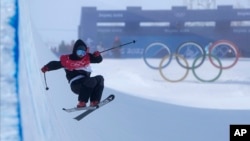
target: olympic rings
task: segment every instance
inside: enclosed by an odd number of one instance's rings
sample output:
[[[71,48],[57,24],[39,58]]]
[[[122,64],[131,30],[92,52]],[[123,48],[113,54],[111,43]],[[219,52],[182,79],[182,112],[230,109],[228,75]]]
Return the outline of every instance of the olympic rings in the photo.
[[[221,55],[221,59],[222,58],[228,57],[227,55],[230,55],[230,54],[235,56],[235,60],[230,65],[226,66],[221,66],[221,67],[217,65],[213,62],[213,60],[210,55],[209,58],[210,61],[215,67],[224,69],[228,69],[232,67],[237,63],[240,56],[238,48],[235,44],[229,41],[225,40],[220,40],[216,42],[209,48],[209,53],[215,55],[213,56],[217,56]],[[223,52],[215,51],[220,47],[225,49],[223,50],[227,50],[225,51],[221,51]],[[229,56],[231,58],[233,57]],[[228,58],[227,60],[229,60]]]
[[[159,69],[159,66],[154,66],[150,64],[153,64],[149,62],[154,62],[155,64],[155,60],[163,57],[166,55],[171,54],[171,52],[168,46],[162,43],[158,42],[155,42],[147,46],[144,50],[143,55],[143,59],[146,65],[151,68],[154,69]],[[165,67],[169,65],[171,61],[172,57],[170,57],[166,64],[163,66]],[[148,59],[149,58],[151,59]]]
[[[195,65],[198,59],[199,60],[201,58],[205,58],[202,56],[200,56],[195,59],[192,66],[193,66],[192,69],[192,71],[195,77],[202,82],[213,82],[219,78],[222,73],[222,64],[218,57],[215,56],[210,54],[208,54],[204,55],[209,57],[210,58],[208,59],[213,58],[218,62],[219,66],[219,73],[217,74],[218,75],[213,78],[214,79],[207,80],[203,79],[197,75],[196,71],[195,73],[196,68],[195,70]]]
[[[192,69],[193,74],[197,80],[204,82],[213,82],[218,79],[221,75],[223,69],[228,69],[236,65],[240,56],[240,54],[237,46],[233,43],[227,40],[219,40],[215,42],[208,45],[208,49],[206,52],[206,48],[200,47],[202,46],[197,43],[193,42],[186,42],[177,47],[176,51],[177,52],[172,55],[171,56],[171,51],[169,47],[163,43],[157,42],[152,43],[145,48],[143,54],[143,59],[146,65],[151,68],[153,69],[157,69],[160,71],[160,75],[167,81],[172,82],[179,82],[183,80],[187,77],[189,68],[190,69]],[[186,71],[183,76],[178,79],[174,80],[167,78],[163,73],[163,69],[167,67],[170,63],[172,60],[173,56],[176,58],[177,62],[182,68],[186,69]],[[219,71],[217,75],[212,79],[207,80],[203,79],[196,74],[198,73],[194,70],[198,68],[204,63],[206,57],[208,57],[209,62],[215,67],[219,69]],[[161,58],[161,60],[159,66],[153,66],[151,62],[150,64],[149,61],[151,59],[158,59]],[[233,62],[231,64],[223,66],[221,59],[228,64],[229,61]],[[162,48],[158,49],[157,51],[157,46]],[[163,57],[158,55],[162,55],[165,53]],[[189,66],[189,63],[193,65]]]
[[[162,66],[164,61],[170,57],[172,56],[169,55],[165,55],[167,56],[163,57],[160,63],[159,68],[160,74],[166,81],[173,82],[179,82],[183,80],[187,77],[189,70],[190,69],[186,69],[186,71],[182,77],[178,79],[174,80],[172,80],[168,78],[163,74],[163,70],[161,70],[165,67]],[[185,64],[185,66],[183,67],[187,68],[189,67],[188,64],[187,60],[185,58],[178,54],[173,54],[173,56],[176,56],[174,57],[179,58],[183,60]],[[179,61],[180,63],[180,60]]]
[[[186,42],[184,43],[177,48],[176,53],[179,54],[183,55],[186,58],[190,60],[194,60],[194,58],[196,58],[200,56],[202,56],[202,59],[198,65],[196,66],[185,67],[179,60],[178,57],[176,58],[179,65],[183,67],[183,68],[192,69],[193,67],[197,68],[201,66],[202,65],[204,61],[206,56],[205,55],[205,50],[198,44],[194,42]]]

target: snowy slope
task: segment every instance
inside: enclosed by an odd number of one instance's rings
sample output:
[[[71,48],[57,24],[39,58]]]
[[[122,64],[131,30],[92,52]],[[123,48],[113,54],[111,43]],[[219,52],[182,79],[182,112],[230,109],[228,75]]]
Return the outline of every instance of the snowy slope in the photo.
[[[201,83],[193,77],[190,72],[188,79],[183,82],[173,84],[164,81],[160,76],[158,71],[151,70],[143,63],[142,59],[131,59],[117,60],[105,59],[101,64],[93,65],[93,75],[102,74],[104,77],[106,86],[103,94],[103,98],[113,92],[116,96],[115,101],[95,112],[79,122],[72,119],[81,112],[67,113],[61,110],[64,107],[71,107],[76,105],[77,101],[77,96],[71,92],[63,69],[46,73],[47,82],[49,87],[48,91],[45,90],[44,81],[40,68],[48,62],[52,60],[58,60],[39,39],[38,34],[33,34],[33,50],[31,54],[36,54],[33,59],[37,60],[38,65],[30,62],[33,70],[32,75],[29,79],[31,83],[29,84],[35,92],[31,93],[32,99],[28,96],[23,98],[22,107],[32,107],[35,114],[23,114],[23,119],[31,119],[40,124],[39,126],[24,126],[23,130],[25,137],[29,138],[30,134],[27,134],[31,129],[35,131],[40,130],[44,130],[36,135],[35,139],[41,137],[47,140],[61,140],[70,141],[74,140],[113,141],[132,141],[141,140],[145,141],[158,140],[163,141],[167,140],[176,141],[186,140],[199,141],[217,141],[228,140],[229,136],[229,124],[246,124],[250,122],[250,105],[248,102],[250,98],[249,92],[250,74],[246,72],[249,68],[249,60],[245,61],[240,61],[234,68],[223,73],[220,79],[214,83]],[[26,103],[27,98],[31,100],[31,103]],[[30,39],[30,35],[24,37]],[[33,85],[35,81],[39,85]],[[32,73],[27,70],[29,74]],[[22,68],[27,69],[27,67]]]
[[[67,113],[61,110],[64,107],[71,107],[76,105],[77,101],[77,96],[72,93],[68,84],[63,69],[46,73],[47,82],[49,87],[48,91],[45,90],[44,77],[40,70],[41,67],[51,60],[59,60],[49,50],[42,41],[32,24],[32,18],[29,17],[29,8],[24,0],[20,0],[20,12],[22,19],[20,19],[20,68],[19,76],[21,113],[23,140],[28,141],[70,141],[81,140],[104,141],[136,141],[140,140],[147,141],[157,140],[162,141],[220,141],[229,140],[229,124],[250,124],[250,96],[249,92],[250,76],[248,72],[250,68],[249,59],[241,59],[235,67],[224,72],[218,81],[211,83],[202,83],[195,79],[191,72],[185,81],[177,83],[170,83],[163,80],[157,71],[149,69],[144,63],[142,59],[121,59],[117,60],[105,59],[101,64],[93,65],[93,75],[102,74],[105,79],[105,87],[103,97],[107,96],[111,93],[115,94],[116,98],[113,102],[91,114],[80,122],[71,119],[81,112],[71,113]]]
[[[146,95],[142,98],[130,95],[141,90],[139,88],[133,92],[126,93],[105,87],[104,96],[106,96],[110,93],[116,94],[116,98],[115,101],[95,112],[79,122],[72,120],[73,117],[80,113],[80,112],[69,114],[59,110],[63,107],[68,107],[76,105],[76,97],[68,90],[67,86],[62,79],[62,83],[52,84],[50,86],[50,91],[46,94],[51,95],[56,97],[60,97],[57,102],[54,103],[58,113],[61,117],[61,121],[65,122],[64,126],[71,136],[71,140],[76,140],[80,138],[88,139],[92,139],[96,141],[109,140],[114,140],[112,141],[120,140],[124,141],[131,140],[143,140],[147,141],[154,140],[167,140],[175,141],[186,140],[201,141],[199,140],[208,141],[215,141],[228,140],[229,134],[228,132],[230,124],[244,124],[249,123],[250,115],[248,110],[228,110],[195,108],[182,106],[178,106],[177,103],[173,105],[166,102],[160,102],[149,100]],[[48,74],[48,77],[52,76],[59,77],[64,73],[59,71],[58,74],[51,72],[53,74]],[[120,85],[124,86],[124,82],[120,82]],[[65,89],[61,89],[63,85]],[[70,130],[75,129],[73,132]]]
[[[18,84],[18,54],[19,56],[18,49],[18,7],[17,0],[1,0],[0,9],[1,9],[0,20],[0,80],[0,121],[0,141],[4,140],[15,141],[22,140],[22,127],[20,117],[20,110],[18,90],[19,85]]]
[[[223,70],[221,75],[218,80],[212,83],[207,83],[201,82],[196,79],[191,71],[189,73],[187,78],[183,81],[176,83],[171,83],[164,80],[161,76],[158,70],[153,70],[148,67],[145,64],[142,59],[109,60],[109,59],[103,61],[103,63],[99,65],[95,65],[95,73],[105,75],[107,87],[127,93],[131,95],[137,96],[163,102],[186,106],[201,108],[228,109],[250,109],[250,103],[249,105],[250,94],[246,92],[250,91],[250,74],[247,72],[250,68],[250,59],[246,59],[242,58],[237,64],[236,66],[231,69],[227,70]],[[182,69],[176,62],[174,59],[169,66],[169,70],[164,73],[165,76],[169,78],[173,78],[172,74],[179,75],[179,76],[183,75]],[[215,70],[214,68],[207,71],[207,68],[203,66],[199,68],[205,72],[205,76],[212,78],[217,74],[212,74],[218,70]],[[205,66],[211,63],[207,60],[203,65]],[[203,75],[199,74],[200,76],[204,77]],[[175,65],[170,65],[173,63]]]
[[[105,78],[106,85],[103,96],[105,97],[112,93],[116,95],[115,101],[95,112],[79,122],[72,119],[81,112],[68,114],[61,110],[62,107],[71,107],[76,105],[77,101],[77,96],[72,93],[66,79],[64,70],[51,71],[46,74],[48,83],[50,90],[45,92],[48,97],[53,101],[52,107],[54,107],[55,111],[60,118],[59,122],[63,125],[65,131],[70,133],[70,140],[77,140],[83,138],[88,140],[91,139],[96,141],[111,140],[115,141],[118,140],[143,140],[147,141],[154,140],[158,140],[163,141],[168,139],[172,141],[188,140],[199,141],[214,141],[229,140],[229,124],[249,124],[250,120],[249,105],[249,76],[247,72],[249,65],[249,60],[241,59],[237,65],[233,69],[225,71],[219,80],[213,83],[202,83],[195,79],[192,75],[182,82],[176,83],[170,83],[163,80],[157,71],[147,68],[141,59],[120,59],[116,60],[108,59],[104,59],[103,63],[92,65],[93,69],[93,75],[102,74]],[[47,61],[54,60],[59,60],[48,54]]]

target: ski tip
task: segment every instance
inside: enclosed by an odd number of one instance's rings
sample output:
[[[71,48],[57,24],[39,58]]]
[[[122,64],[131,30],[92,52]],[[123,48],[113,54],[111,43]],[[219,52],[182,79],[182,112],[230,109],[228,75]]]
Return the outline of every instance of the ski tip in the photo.
[[[74,118],[75,120],[80,121],[80,119],[76,118]]]
[[[62,108],[62,110],[67,110],[64,108]]]
[[[114,96],[116,95],[113,94],[109,95],[108,99],[114,100],[113,99],[116,97]]]

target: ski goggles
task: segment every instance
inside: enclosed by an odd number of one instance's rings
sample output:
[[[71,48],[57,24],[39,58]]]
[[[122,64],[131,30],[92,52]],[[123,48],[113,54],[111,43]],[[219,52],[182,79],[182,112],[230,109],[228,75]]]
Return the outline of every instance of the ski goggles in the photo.
[[[76,51],[77,56],[85,56],[86,55],[86,51],[81,49],[80,49]]]

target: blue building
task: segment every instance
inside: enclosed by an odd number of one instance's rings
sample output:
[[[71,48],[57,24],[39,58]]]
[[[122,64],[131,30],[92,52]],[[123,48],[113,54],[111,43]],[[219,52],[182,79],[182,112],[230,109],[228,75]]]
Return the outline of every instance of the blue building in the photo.
[[[135,57],[141,57],[144,48],[154,42],[160,42],[165,44],[174,52],[176,48],[182,44],[182,43],[191,41],[199,44],[204,47],[211,42],[214,42],[220,40],[228,40],[235,44],[239,49],[242,57],[250,57],[250,9],[235,9],[231,6],[218,6],[217,9],[201,10],[202,9],[194,10],[190,10],[185,7],[174,7],[170,10],[142,10],[141,7],[129,7],[125,10],[97,10],[96,7],[82,7],[81,14],[81,19],[78,31],[78,37],[88,42],[90,47],[102,49],[113,47],[117,38],[119,39],[120,43],[125,43],[133,40],[137,40],[136,44],[121,48],[120,58]],[[112,57],[112,54],[106,54],[107,57]]]

